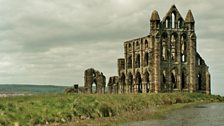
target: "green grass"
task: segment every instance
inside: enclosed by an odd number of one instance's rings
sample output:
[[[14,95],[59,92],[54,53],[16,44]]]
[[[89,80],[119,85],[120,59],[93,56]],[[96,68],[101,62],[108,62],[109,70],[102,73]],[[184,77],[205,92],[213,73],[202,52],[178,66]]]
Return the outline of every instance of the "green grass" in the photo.
[[[90,122],[95,120],[99,120],[103,122],[101,117],[111,117],[104,123],[110,123],[110,118],[114,122],[119,122],[132,119],[135,120],[140,120],[144,119],[144,116],[140,116],[136,117],[135,115],[147,115],[154,112],[154,118],[160,117],[168,109],[174,109],[182,107],[182,103],[211,102],[217,102],[224,101],[224,98],[219,96],[207,95],[196,93],[191,94],[187,93],[164,93],[160,94],[118,94],[120,95],[112,94],[99,95],[81,94],[48,94],[44,95],[22,96],[14,97],[0,98],[0,125],[14,125],[16,122],[24,126],[28,125],[32,125],[52,123],[78,122],[82,122],[82,120],[86,120]],[[173,105],[173,103],[175,107],[163,107]],[[121,119],[115,117],[117,117],[123,118]],[[145,113],[145,111],[149,111]],[[130,116],[133,115],[134,117]]]

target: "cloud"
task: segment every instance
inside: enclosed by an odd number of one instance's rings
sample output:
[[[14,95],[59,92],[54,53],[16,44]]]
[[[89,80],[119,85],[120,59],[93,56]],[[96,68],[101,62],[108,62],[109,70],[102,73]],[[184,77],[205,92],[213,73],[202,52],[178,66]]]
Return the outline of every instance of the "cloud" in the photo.
[[[103,71],[108,77],[112,75],[117,75],[116,62],[118,58],[123,57],[123,41],[145,36],[149,33],[149,19],[152,11],[156,9],[159,13],[161,20],[165,15],[171,5],[175,3],[184,19],[188,9],[191,9],[196,21],[196,29],[198,50],[209,66],[212,76],[213,92],[224,92],[217,89],[216,85],[222,83],[222,71],[224,67],[223,63],[224,59],[221,59],[223,52],[222,48],[224,45],[222,41],[224,38],[222,34],[224,27],[222,24],[223,20],[223,1],[197,0],[179,1],[175,0],[169,1],[143,0],[139,1],[133,0],[126,1],[122,0],[62,0],[37,0],[22,0],[15,0],[11,1],[7,0],[0,0],[1,7],[0,12],[0,83],[21,83],[44,84],[71,85],[75,83],[83,84],[83,72],[86,68],[93,67]]]

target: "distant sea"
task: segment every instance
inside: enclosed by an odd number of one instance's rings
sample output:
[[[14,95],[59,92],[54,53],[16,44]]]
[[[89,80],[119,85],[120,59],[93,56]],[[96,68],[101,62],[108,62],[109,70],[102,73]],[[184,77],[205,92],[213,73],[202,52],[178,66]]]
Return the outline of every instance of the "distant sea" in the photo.
[[[56,93],[63,93],[64,89],[68,87],[66,86],[60,86],[44,85],[31,85],[27,84],[26,86],[26,84],[22,85],[18,84],[0,84],[0,94],[39,94]]]

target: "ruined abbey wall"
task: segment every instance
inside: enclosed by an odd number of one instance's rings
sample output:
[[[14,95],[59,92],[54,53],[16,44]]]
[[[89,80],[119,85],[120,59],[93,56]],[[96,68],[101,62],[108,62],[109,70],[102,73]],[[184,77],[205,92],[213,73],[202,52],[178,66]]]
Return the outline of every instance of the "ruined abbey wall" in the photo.
[[[85,93],[97,93],[101,94],[105,93],[106,79],[106,78],[101,71],[100,73],[99,71],[92,68],[89,69],[85,70],[84,75],[84,83]]]
[[[195,21],[191,10],[189,10],[185,18],[182,17],[174,4],[167,13],[165,17],[161,20],[157,11],[152,12],[150,20],[150,30],[149,34],[143,37],[124,42],[124,57],[117,60],[118,72],[118,76],[113,76],[109,78],[108,87],[108,93],[148,93],[171,92],[177,91],[188,92],[201,92],[210,94],[211,90],[210,88],[211,83],[210,74],[207,66],[204,60],[197,51],[197,37],[195,31]],[[100,72],[91,68],[85,71],[85,88],[87,93],[104,93],[106,80],[105,76]],[[93,84],[95,84],[95,89],[93,88]]]
[[[192,92],[202,92],[210,94],[210,75],[208,69],[208,67],[203,59],[197,51],[197,39],[195,31],[195,22],[191,11],[189,10],[184,20],[174,4],[167,13],[165,17],[161,21],[157,11],[153,11],[150,20],[150,32],[147,36],[124,42],[124,58],[118,59],[118,78],[117,76],[118,83],[113,81],[114,77],[110,78],[109,85],[109,91],[113,93],[143,93],[156,92],[154,93],[163,92],[181,91]],[[116,87],[116,90],[113,88]]]

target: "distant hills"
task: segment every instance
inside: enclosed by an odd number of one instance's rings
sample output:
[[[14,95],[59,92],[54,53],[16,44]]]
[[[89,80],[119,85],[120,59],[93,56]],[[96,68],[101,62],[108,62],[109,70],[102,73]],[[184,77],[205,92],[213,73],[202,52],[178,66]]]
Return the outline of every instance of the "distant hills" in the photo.
[[[24,84],[23,85],[17,84],[0,84],[0,94],[10,93],[21,94],[21,93],[24,94],[38,94],[55,93],[62,93],[67,86],[61,86],[45,85],[32,85],[26,84],[28,85]]]

